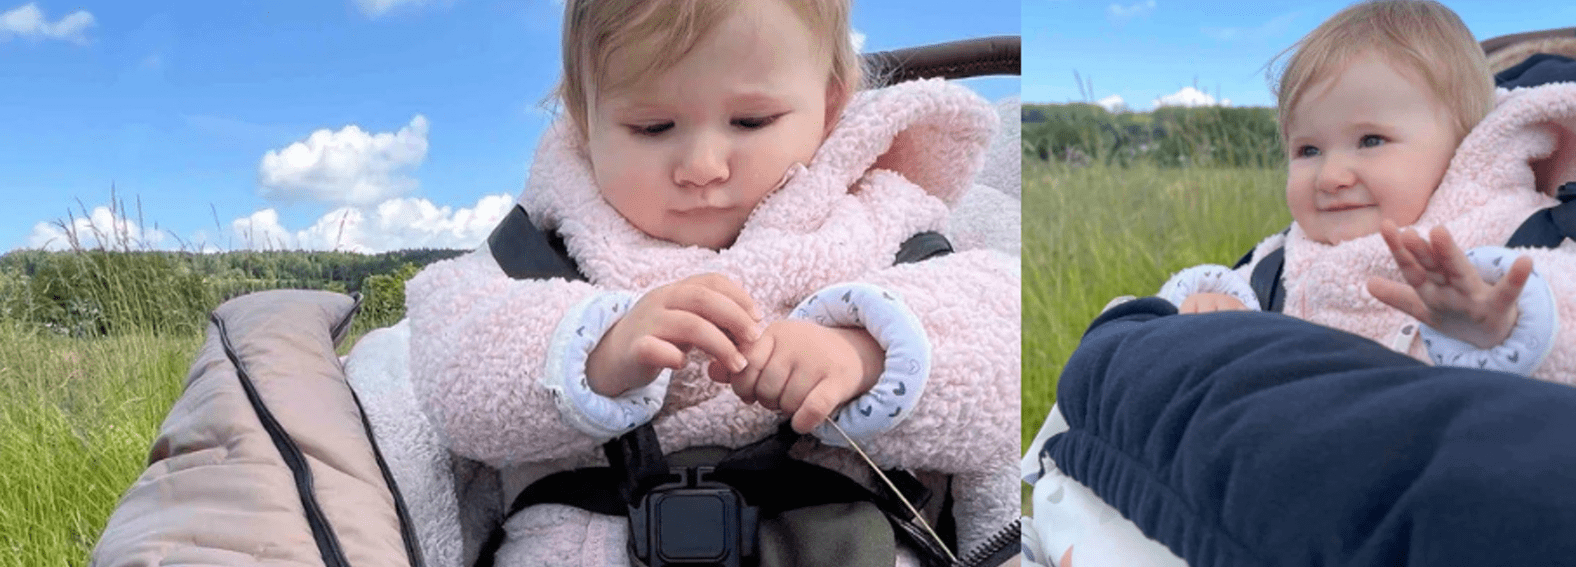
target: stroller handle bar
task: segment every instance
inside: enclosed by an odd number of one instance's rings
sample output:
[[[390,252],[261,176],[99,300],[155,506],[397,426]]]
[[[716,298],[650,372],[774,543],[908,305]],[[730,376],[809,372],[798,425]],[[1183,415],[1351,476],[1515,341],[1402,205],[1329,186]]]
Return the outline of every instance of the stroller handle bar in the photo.
[[[864,60],[876,86],[886,86],[922,78],[954,79],[994,75],[1021,75],[1021,37],[1010,35],[985,37],[863,54]]]
[[[1490,55],[1499,50],[1510,45],[1523,41],[1534,39],[1562,37],[1576,37],[1576,27],[1560,28],[1509,34],[1487,39],[1480,42],[1485,54]]]

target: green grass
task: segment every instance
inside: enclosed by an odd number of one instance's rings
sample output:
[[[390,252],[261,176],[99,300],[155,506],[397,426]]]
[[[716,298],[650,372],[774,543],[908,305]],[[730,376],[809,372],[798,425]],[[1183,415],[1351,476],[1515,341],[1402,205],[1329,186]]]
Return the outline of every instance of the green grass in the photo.
[[[0,321],[0,434],[0,567],[84,565],[118,499],[145,467],[149,448],[164,415],[181,391],[187,369],[200,343],[200,335],[159,337],[141,332],[94,339],[72,339]]]
[[[145,469],[151,444],[171,405],[182,393],[187,372],[207,330],[207,313],[227,298],[254,291],[283,287],[318,287],[339,291],[364,285],[364,310],[341,347],[343,353],[367,330],[396,323],[403,315],[403,285],[421,266],[461,251],[426,250],[366,256],[344,253],[265,253],[200,254],[152,251],[119,227],[90,227],[91,234],[68,233],[70,249],[62,252],[20,251],[0,255],[0,567],[85,565],[120,497]],[[117,205],[116,217],[126,218],[125,206]],[[93,249],[82,246],[88,240],[104,243]]]
[[[1153,295],[1172,273],[1197,263],[1231,264],[1262,238],[1290,224],[1283,196],[1285,173],[1281,168],[1166,168],[1140,164],[1125,168],[1096,165],[1080,168],[1025,159],[1023,229],[1023,441],[1026,448],[1053,404],[1057,377],[1088,324],[1113,297]]]

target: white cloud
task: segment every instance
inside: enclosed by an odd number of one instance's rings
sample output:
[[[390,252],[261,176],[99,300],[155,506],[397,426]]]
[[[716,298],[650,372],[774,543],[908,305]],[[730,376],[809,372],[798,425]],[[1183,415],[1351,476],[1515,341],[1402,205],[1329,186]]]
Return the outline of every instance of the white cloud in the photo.
[[[1207,106],[1230,106],[1230,99],[1221,99],[1217,101],[1216,98],[1193,87],[1184,87],[1177,92],[1162,96],[1151,102],[1155,107],[1168,106],[1196,107]]]
[[[866,41],[866,35],[858,30],[850,30],[850,36],[854,51],[858,53],[862,52]]]
[[[85,34],[87,29],[95,24],[94,16],[89,12],[81,10],[71,13],[52,23],[48,21],[36,3],[29,3],[0,14],[0,41],[8,40],[14,36],[33,40],[54,39],[67,41],[81,45],[86,45],[89,41]]]
[[[1219,41],[1260,40],[1272,39],[1283,35],[1299,14],[1297,11],[1278,16],[1256,27],[1207,27],[1201,28],[1201,32],[1206,36]]]
[[[26,243],[30,249],[69,250],[75,245],[84,249],[174,250],[207,253],[234,250],[330,250],[370,253],[419,248],[473,249],[483,241],[515,204],[514,196],[502,194],[484,196],[470,207],[438,206],[423,198],[395,198],[367,208],[341,207],[324,214],[304,229],[293,230],[282,223],[278,210],[267,208],[229,222],[229,235],[214,236],[209,230],[196,230],[185,240],[159,228],[141,228],[136,221],[117,216],[111,208],[99,205],[86,217],[36,223]]]
[[[232,222],[236,248],[332,250],[373,253],[412,248],[440,248],[473,249],[482,242],[514,204],[513,196],[499,194],[482,197],[473,207],[456,209],[437,206],[425,199],[413,198],[390,199],[370,208],[340,207],[319,217],[310,227],[294,232],[281,225],[277,211],[267,208]]]
[[[1123,112],[1127,110],[1127,106],[1124,100],[1118,95],[1111,95],[1097,101],[1096,104],[1104,108],[1110,112]]]
[[[85,249],[140,250],[157,249],[165,244],[168,235],[161,229],[145,229],[132,220],[116,214],[109,206],[97,206],[85,217],[74,217],[51,222],[37,222],[28,238],[29,248],[53,250],[68,250],[78,247]]]
[[[397,8],[414,7],[437,3],[438,0],[355,0],[356,5],[365,15],[375,18],[384,15]]]
[[[1147,0],[1147,1],[1136,3],[1130,5],[1110,4],[1107,9],[1107,12],[1110,17],[1117,20],[1124,20],[1148,14],[1156,8],[1157,4],[1155,0]]]
[[[407,126],[394,133],[369,133],[352,124],[337,131],[317,130],[306,139],[266,153],[259,166],[260,193],[265,198],[278,201],[304,200],[340,205],[365,206],[408,194],[417,188],[418,182],[407,173],[426,159],[428,123],[424,116],[416,115]]]

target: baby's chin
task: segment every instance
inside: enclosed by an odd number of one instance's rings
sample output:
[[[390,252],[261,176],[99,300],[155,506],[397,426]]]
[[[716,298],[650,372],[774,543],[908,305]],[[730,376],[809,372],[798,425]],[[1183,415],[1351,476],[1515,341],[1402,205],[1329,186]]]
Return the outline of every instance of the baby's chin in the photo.
[[[1377,222],[1370,226],[1345,226],[1330,228],[1318,233],[1309,233],[1308,237],[1314,241],[1329,245],[1337,245],[1379,233],[1379,226]]]
[[[701,231],[691,230],[680,234],[660,235],[653,235],[659,238],[683,246],[693,246],[716,251],[720,251],[731,247],[737,239],[739,231],[728,231],[724,230],[712,231]]]

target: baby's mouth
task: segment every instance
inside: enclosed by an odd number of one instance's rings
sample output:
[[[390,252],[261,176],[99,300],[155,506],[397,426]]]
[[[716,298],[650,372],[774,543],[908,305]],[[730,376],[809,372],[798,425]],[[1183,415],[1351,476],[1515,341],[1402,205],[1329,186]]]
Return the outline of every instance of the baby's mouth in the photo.
[[[1354,203],[1341,203],[1343,204],[1329,205],[1321,209],[1325,212],[1342,212],[1370,207],[1373,205]]]
[[[680,217],[691,218],[702,218],[716,216],[726,213],[732,209],[725,207],[703,207],[695,207],[684,209],[674,210],[673,214]]]

